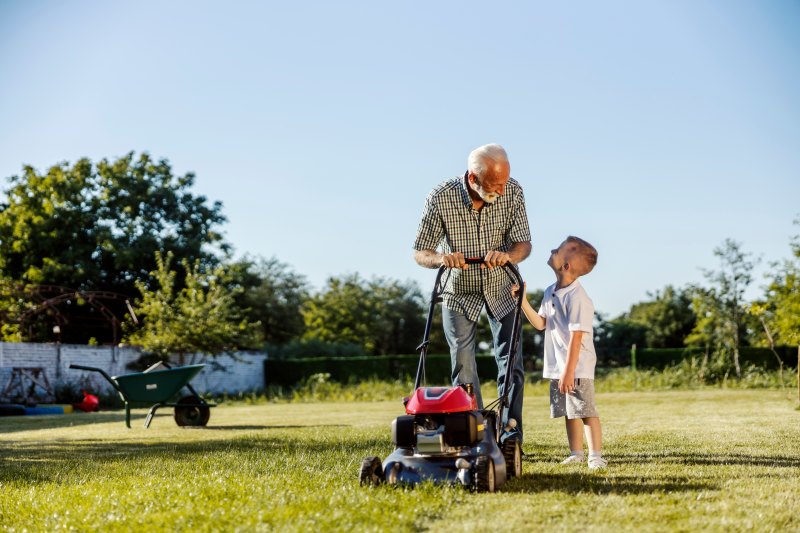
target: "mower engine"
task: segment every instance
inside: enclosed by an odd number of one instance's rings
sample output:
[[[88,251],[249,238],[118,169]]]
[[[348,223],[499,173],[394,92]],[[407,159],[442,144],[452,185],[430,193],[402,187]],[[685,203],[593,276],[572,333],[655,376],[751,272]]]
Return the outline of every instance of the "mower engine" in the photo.
[[[438,455],[457,454],[462,447],[475,445],[484,438],[485,422],[479,410],[474,396],[469,385],[450,388],[436,387],[417,389],[414,394],[406,403],[406,415],[399,417],[392,422],[392,442],[398,447],[413,448],[415,455]]]

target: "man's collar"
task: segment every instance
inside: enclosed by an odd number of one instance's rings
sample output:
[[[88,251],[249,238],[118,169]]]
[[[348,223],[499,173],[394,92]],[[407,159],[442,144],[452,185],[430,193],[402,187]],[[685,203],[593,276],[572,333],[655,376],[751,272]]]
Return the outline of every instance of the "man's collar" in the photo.
[[[465,204],[468,208],[472,209],[473,205],[471,197],[469,191],[468,179],[469,171],[466,171],[461,182],[461,186],[462,198]]]

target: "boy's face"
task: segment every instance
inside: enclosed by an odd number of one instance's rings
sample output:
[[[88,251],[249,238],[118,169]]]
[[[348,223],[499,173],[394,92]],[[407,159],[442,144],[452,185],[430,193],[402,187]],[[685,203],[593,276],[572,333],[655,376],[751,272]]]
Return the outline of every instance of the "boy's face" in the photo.
[[[556,272],[558,272],[569,269],[569,263],[573,260],[578,247],[577,243],[565,241],[560,244],[558,248],[551,250],[551,254],[547,262],[548,265]]]

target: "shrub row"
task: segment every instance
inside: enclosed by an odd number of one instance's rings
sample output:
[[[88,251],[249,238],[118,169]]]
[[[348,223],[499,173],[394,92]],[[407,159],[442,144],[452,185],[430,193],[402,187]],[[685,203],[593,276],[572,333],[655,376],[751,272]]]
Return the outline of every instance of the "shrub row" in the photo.
[[[356,382],[374,378],[387,380],[414,378],[417,372],[419,355],[368,356],[340,358],[310,358],[291,360],[265,360],[265,385],[292,385],[304,381],[314,374],[330,374],[330,379],[341,383]],[[426,358],[426,383],[431,384],[446,384],[450,382],[451,366],[449,354],[428,354]],[[479,377],[483,379],[497,379],[497,367],[493,356],[479,356],[476,359]]]
[[[314,374],[329,374],[331,380],[343,383],[359,382],[370,379],[391,380],[412,378],[416,377],[419,355],[406,355],[341,357],[323,357],[296,359],[265,360],[265,385],[291,386],[304,381]],[[637,369],[661,369],[675,365],[686,359],[703,357],[703,351],[695,349],[674,348],[670,349],[640,349],[636,350]],[[428,354],[426,368],[426,384],[446,384],[450,382],[450,356],[446,354]],[[777,369],[779,365],[772,351],[767,348],[741,347],[740,352],[740,362],[743,368],[751,364],[764,369]],[[495,380],[497,371],[493,356],[479,355],[476,359],[480,380]],[[797,363],[797,347],[777,347],[777,351],[786,367],[795,367]],[[626,361],[621,362],[626,366],[630,364],[630,354]],[[598,354],[602,366],[602,354]]]
[[[662,349],[637,349],[636,354],[637,368],[649,368],[660,369],[677,364],[686,359],[703,357],[703,351],[699,349],[681,348],[666,348]],[[779,368],[779,363],[775,355],[769,348],[751,347],[740,347],[740,365],[744,367],[752,364],[758,367],[773,370]],[[797,365],[797,347],[779,346],[775,350],[783,361],[784,366],[793,367]]]

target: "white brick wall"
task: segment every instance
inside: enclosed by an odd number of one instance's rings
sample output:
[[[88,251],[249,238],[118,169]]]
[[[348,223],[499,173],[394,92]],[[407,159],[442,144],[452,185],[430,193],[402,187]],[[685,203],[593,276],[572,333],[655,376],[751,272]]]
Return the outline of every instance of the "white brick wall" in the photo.
[[[49,383],[54,388],[61,384],[74,384],[91,391],[113,392],[111,385],[98,373],[68,369],[71,363],[100,368],[112,376],[131,373],[125,366],[139,357],[140,350],[130,347],[99,347],[86,345],[18,343],[0,342],[0,393],[7,387],[13,367],[44,367]],[[200,355],[186,358],[185,363],[204,364],[208,365],[190,383],[199,393],[227,393],[232,394],[260,389],[264,386],[264,361],[267,357],[266,353],[242,352],[232,355],[222,355],[215,358]],[[170,363],[178,365],[177,358]]]

